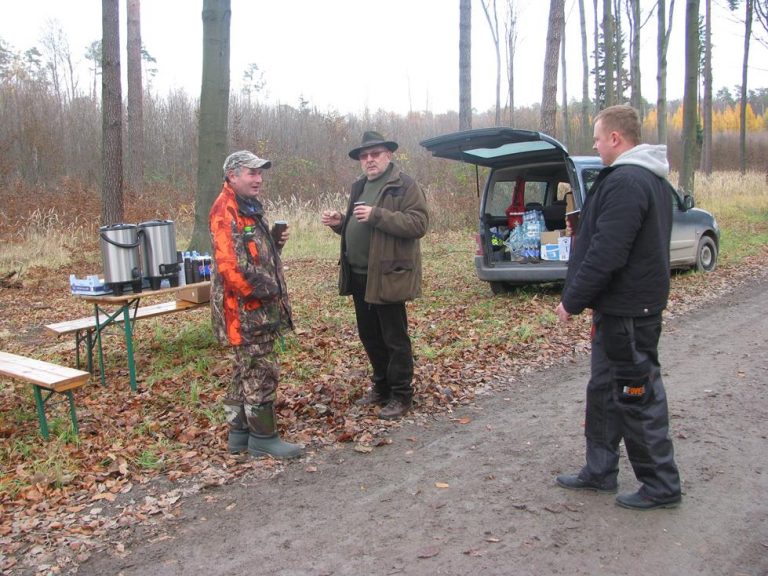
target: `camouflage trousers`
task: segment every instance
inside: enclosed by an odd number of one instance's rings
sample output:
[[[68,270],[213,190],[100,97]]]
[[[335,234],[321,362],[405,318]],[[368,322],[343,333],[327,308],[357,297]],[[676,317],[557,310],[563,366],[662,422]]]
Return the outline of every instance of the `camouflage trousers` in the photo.
[[[239,346],[234,347],[236,361],[232,380],[223,401],[228,423],[234,428],[243,429],[247,427],[247,419],[246,414],[251,414],[251,407],[266,403],[274,402],[279,378],[279,364],[277,354],[274,350],[274,340],[271,339],[265,342]]]

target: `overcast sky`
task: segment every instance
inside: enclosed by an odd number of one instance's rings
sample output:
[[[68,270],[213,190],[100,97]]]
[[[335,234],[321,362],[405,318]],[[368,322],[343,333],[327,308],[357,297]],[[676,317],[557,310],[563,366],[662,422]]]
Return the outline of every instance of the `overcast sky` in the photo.
[[[363,0],[232,0],[231,43],[231,90],[239,90],[245,68],[253,62],[263,71],[267,89],[260,99],[296,106],[301,97],[322,111],[336,110],[342,114],[381,109],[397,112],[428,110],[438,113],[458,109],[458,36],[459,0],[391,0],[376,3]],[[158,74],[153,87],[161,95],[179,87],[197,98],[200,90],[202,51],[202,0],[142,0],[142,44],[157,61]],[[20,52],[38,43],[50,21],[60,26],[66,33],[74,57],[87,75],[86,46],[101,36],[101,0],[1,0],[0,38]],[[515,96],[517,107],[541,101],[542,74],[549,2],[545,0],[518,1],[519,34],[517,43]],[[713,63],[715,89],[740,85],[744,27],[723,6],[725,0],[713,0],[714,17]],[[472,79],[472,106],[485,111],[495,104],[495,57],[488,25],[478,0],[473,0]],[[581,97],[581,51],[577,0],[566,0],[568,80],[569,97]],[[684,1],[677,0],[668,62],[668,99],[682,98],[683,67]],[[656,16],[645,25],[641,53],[644,98],[656,102]],[[750,56],[749,88],[768,87],[768,67],[765,48],[753,41]],[[121,45],[125,45],[125,0],[121,0]],[[592,23],[592,1],[585,1],[588,22]],[[641,0],[644,12],[655,6],[655,0]],[[86,74],[80,84],[84,92],[91,83]],[[756,23],[756,31],[765,35]]]

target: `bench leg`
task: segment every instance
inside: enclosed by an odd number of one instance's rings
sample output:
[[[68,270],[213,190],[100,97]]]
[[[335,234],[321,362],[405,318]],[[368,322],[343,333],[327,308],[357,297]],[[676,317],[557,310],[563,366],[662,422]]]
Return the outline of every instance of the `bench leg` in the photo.
[[[124,316],[124,325],[126,349],[129,371],[129,380],[132,391],[137,391],[136,376],[132,334],[132,325],[129,307],[125,306],[123,310]]]
[[[94,329],[86,329],[84,330],[80,330],[75,333],[76,351],[76,365],[77,369],[81,369],[81,362],[80,351],[81,345],[85,344],[86,357],[87,363],[87,371],[93,374],[93,348],[95,343],[93,337]]]
[[[40,386],[34,386],[34,391],[37,413],[41,434],[45,440],[49,440],[49,432],[45,412],[45,401],[42,397]]]
[[[71,421],[73,429],[75,436],[78,436],[79,432],[73,394],[71,390],[67,390],[65,393],[68,398],[69,402]]]

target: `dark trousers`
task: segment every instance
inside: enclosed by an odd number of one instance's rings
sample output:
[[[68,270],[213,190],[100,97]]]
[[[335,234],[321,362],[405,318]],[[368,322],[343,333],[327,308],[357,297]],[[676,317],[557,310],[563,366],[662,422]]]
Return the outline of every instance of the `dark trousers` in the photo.
[[[679,473],[674,458],[673,444],[669,436],[669,425],[667,401],[658,359],[658,343],[661,332],[661,314],[650,317],[632,318],[595,313],[593,319],[591,377],[587,387],[586,420],[586,464],[579,475],[584,479],[613,482],[618,474],[619,444],[623,437],[627,454],[636,477],[642,484],[641,493],[652,499],[676,498],[681,492]]]
[[[367,275],[352,274],[351,278],[352,293],[355,309],[359,337],[367,354],[373,370],[372,378],[375,389],[384,394],[410,399],[413,394],[412,384],[414,365],[411,342],[408,332],[408,326],[406,308],[403,302],[383,305],[366,303],[364,299]]]

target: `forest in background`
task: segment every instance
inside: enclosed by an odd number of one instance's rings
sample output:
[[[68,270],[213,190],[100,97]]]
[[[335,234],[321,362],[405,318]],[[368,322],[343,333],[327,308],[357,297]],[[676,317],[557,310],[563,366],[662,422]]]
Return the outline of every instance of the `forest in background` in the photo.
[[[424,185],[431,188],[459,188],[467,185],[456,166],[432,158],[418,143],[424,139],[458,129],[458,115],[452,112],[443,114],[418,112],[402,115],[381,110],[358,116],[321,111],[307,106],[266,106],[240,93],[230,98],[229,149],[250,149],[274,161],[276,169],[270,173],[270,186],[277,195],[309,200],[320,194],[344,191],[359,169],[346,152],[358,144],[363,130],[376,129],[399,142],[398,160]],[[100,100],[89,95],[66,99],[44,79],[18,75],[0,79],[0,195],[8,194],[19,187],[48,191],[61,190],[63,186],[98,190],[101,178],[101,150],[102,122]],[[161,184],[193,197],[197,167],[198,100],[179,90],[162,97],[146,91],[144,101],[145,186],[149,189]],[[714,170],[738,170],[738,104],[721,91],[723,98],[716,103],[714,113]],[[768,154],[768,96],[759,90],[748,108],[748,170],[765,171]],[[682,127],[682,106],[678,101],[669,103],[669,158],[674,170],[680,163],[679,134]],[[539,108],[535,106],[515,110],[516,128],[538,130]],[[651,108],[643,123],[647,142],[655,142],[655,111]],[[474,128],[494,126],[493,110],[474,114]],[[591,142],[565,142],[572,154],[592,154]],[[572,115],[572,134],[579,134],[578,116]],[[553,136],[563,140],[562,125]]]

